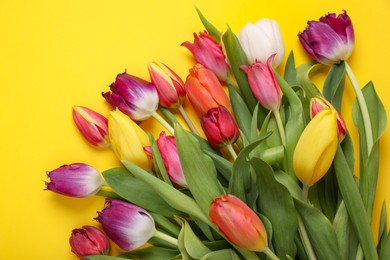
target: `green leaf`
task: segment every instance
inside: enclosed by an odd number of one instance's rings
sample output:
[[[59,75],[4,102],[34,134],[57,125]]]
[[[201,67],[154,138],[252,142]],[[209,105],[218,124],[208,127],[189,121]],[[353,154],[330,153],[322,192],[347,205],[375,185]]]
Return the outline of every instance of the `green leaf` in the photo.
[[[317,209],[312,206],[305,203],[300,200],[294,199],[295,206],[300,216],[305,227],[314,250],[316,255],[319,260],[327,260],[331,259],[333,260],[342,259],[338,247],[336,235],[332,226],[328,219]]]
[[[175,126],[175,138],[180,159],[183,170],[189,189],[195,200],[206,216],[209,216],[209,207],[211,203],[215,198],[224,193],[222,187],[218,181],[217,174],[214,164],[211,158],[202,152],[199,142],[191,135],[180,126]]]
[[[231,177],[232,169],[232,162],[229,161],[223,157],[215,153],[214,153],[207,151],[203,151],[214,160],[214,164],[217,169],[224,177],[227,181],[229,181]]]
[[[176,249],[172,249],[160,247],[153,247],[155,246],[137,250],[120,255],[120,257],[126,257],[127,259],[140,260],[155,260],[168,259],[172,259],[179,255],[181,253]]]
[[[135,204],[149,211],[158,213],[165,216],[172,216],[181,213],[174,209],[161,198],[159,194],[155,192],[153,188],[142,180],[138,179],[134,176],[127,170],[123,168],[113,168],[108,170],[107,170],[102,173],[106,181],[111,188],[119,195],[123,198],[130,202]],[[150,175],[149,173],[146,174]]]
[[[288,189],[292,197],[299,199],[301,198],[302,190],[299,186],[296,180],[286,173],[279,169],[276,169],[274,175],[275,179],[285,187]]]
[[[213,251],[207,254],[200,259],[203,260],[222,260],[220,259],[229,260],[240,260],[240,257],[231,249],[222,249],[224,250]]]
[[[298,229],[298,224],[297,213],[294,207],[293,199],[287,189],[275,179],[272,167],[267,164],[263,161],[257,158],[252,158],[250,162],[256,174],[256,181],[259,193],[259,197],[257,203],[258,210],[268,218],[272,225],[273,232],[272,233],[272,241],[277,255],[282,259],[287,259],[286,255],[294,257],[296,254],[296,247],[294,241],[295,234]],[[289,219],[285,219],[287,215]]]
[[[175,124],[180,124],[180,123],[172,112],[167,108],[165,108],[161,106],[159,106],[159,109],[161,112],[166,118],[172,127]]]
[[[381,260],[385,260],[390,259],[390,236],[388,235],[385,240],[382,246],[380,253],[379,259]]]
[[[382,251],[384,247],[388,235],[387,222],[387,217],[386,202],[383,202],[381,211],[379,224],[378,235],[378,239],[377,250],[379,255],[382,255]]]
[[[292,50],[289,54],[285,67],[284,74],[284,78],[289,85],[297,85],[297,77],[296,72],[294,54]]]
[[[343,62],[338,63],[340,64],[333,64],[326,78],[323,88],[323,94],[326,99],[334,106],[336,110],[341,111],[341,106],[342,98],[344,90],[345,82],[345,63]]]
[[[166,231],[167,233],[176,237],[178,236],[180,231],[180,227],[172,221],[164,216],[160,215],[162,214],[154,213],[150,212],[155,222],[157,227],[162,230]]]
[[[81,259],[86,260],[117,260],[130,259],[127,257],[118,257],[114,256],[98,255],[92,255],[88,256],[85,256]]]
[[[209,34],[219,43],[220,43],[221,39],[221,34],[222,34],[214,25],[209,22],[197,7],[195,7],[199,17],[203,25]]]
[[[310,79],[310,74],[311,74],[317,71],[323,67],[324,65],[313,61],[306,64],[300,65],[297,69],[297,81],[299,86],[301,86],[304,90],[308,99],[312,99],[311,98],[322,94]]]

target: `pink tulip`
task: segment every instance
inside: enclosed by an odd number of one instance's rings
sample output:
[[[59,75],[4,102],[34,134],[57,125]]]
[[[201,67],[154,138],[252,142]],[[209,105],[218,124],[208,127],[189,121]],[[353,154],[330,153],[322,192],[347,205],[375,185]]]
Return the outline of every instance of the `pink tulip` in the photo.
[[[83,256],[97,255],[105,255],[109,254],[110,250],[110,246],[109,241],[105,234],[99,229],[95,227],[91,226],[83,226],[82,228],[74,229],[69,239],[69,244],[70,242],[72,252],[77,255],[81,260]]]

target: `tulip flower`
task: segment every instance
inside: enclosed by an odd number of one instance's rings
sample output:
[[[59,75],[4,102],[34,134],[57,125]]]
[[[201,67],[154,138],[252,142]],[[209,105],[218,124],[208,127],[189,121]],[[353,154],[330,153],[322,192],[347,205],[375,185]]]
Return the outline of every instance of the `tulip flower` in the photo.
[[[202,117],[201,121],[201,125],[204,132],[210,145],[218,149],[223,147],[228,144],[232,144],[238,139],[239,135],[239,130],[237,125],[234,119],[227,109],[223,106],[219,106],[218,108],[214,108],[210,109],[206,115]]]
[[[267,234],[264,226],[262,222],[255,212],[242,201],[238,198],[229,194],[224,194],[214,199],[210,206],[210,211],[209,215],[211,220],[218,228],[221,233],[232,243],[239,247],[253,251],[262,252],[268,248]]]
[[[182,105],[185,98],[186,94],[184,83],[180,77],[166,65],[162,63],[153,62],[148,64],[149,71],[153,84],[156,86],[159,98],[159,102],[161,106],[169,108],[177,108]]]
[[[212,37],[206,32],[200,32],[199,36],[194,32],[194,44],[187,41],[181,44],[186,48],[191,51],[195,58],[196,62],[201,64],[212,71],[216,74],[219,80],[226,82],[227,78],[228,78],[230,73],[229,69],[229,65],[227,64],[225,56],[222,50],[222,46]]]
[[[144,147],[150,146],[149,139],[146,133],[134,122],[128,117],[120,111],[116,110],[111,112],[108,117],[109,136],[112,148],[117,157],[122,161],[127,161],[137,165],[144,169],[151,169],[151,160],[144,151]]]
[[[85,256],[96,255],[108,255],[110,251],[110,246],[109,241],[105,234],[99,229],[93,226],[87,226],[89,225],[72,230],[71,236],[69,240],[71,247],[71,251],[75,254],[81,259]]]
[[[271,65],[275,68],[280,65],[284,58],[285,50],[283,41],[279,27],[278,23],[274,20],[263,18],[254,24],[250,23],[247,23],[246,26],[239,31],[238,36],[241,46],[247,57],[250,63],[254,63],[258,61],[265,64],[271,55],[276,54],[276,56]]]
[[[318,62],[324,64],[336,64],[343,60],[347,60],[351,55],[354,45],[354,31],[352,23],[349,16],[347,14],[345,10],[344,13],[337,16],[335,13],[331,13],[319,19],[319,21],[309,21],[306,29],[298,35],[300,41],[305,50]]]
[[[185,85],[188,97],[192,105],[197,113],[201,116],[205,115],[209,109],[217,107],[221,105],[225,106],[229,111],[232,111],[231,105],[229,100],[222,86],[213,72],[202,65],[198,64],[191,69],[189,74],[186,79]]]
[[[332,105],[332,104],[328,102],[325,98],[318,96],[319,97],[312,98],[310,104],[310,114],[311,118],[312,118],[319,112],[325,109],[335,109]],[[339,142],[340,142],[345,138],[347,130],[346,124],[341,114],[337,111],[337,134]]]
[[[86,107],[80,106],[74,106],[72,112],[73,118],[78,128],[88,142],[97,147],[109,147],[110,143],[108,137],[108,125],[107,118],[96,112]]]
[[[81,198],[82,197],[88,197],[96,194],[100,189],[103,183],[102,177],[98,171],[93,167],[89,165],[82,163],[72,163],[74,164],[64,165],[54,170],[47,173],[47,177],[50,178],[50,182],[45,182],[46,186],[46,190],[48,190],[64,195],[68,196]]]
[[[157,110],[159,102],[158,94],[155,86],[151,83],[137,77],[130,75],[125,72],[117,76],[115,82],[110,85],[110,91],[101,94],[106,100],[106,101],[136,121],[144,120],[148,118]]]
[[[116,200],[106,199],[105,207],[100,213],[99,211],[96,220],[101,223],[104,230],[109,238],[124,250],[129,251],[144,245],[153,235],[155,231],[155,224],[151,215],[145,210],[137,206],[127,202]]]
[[[176,145],[176,142],[173,136],[166,136],[165,132],[161,132],[159,137],[156,142],[162,158],[165,167],[167,171],[169,177],[171,181],[178,185],[182,187],[187,187],[187,184],[182,168]]]
[[[317,113],[315,117],[308,123],[301,135],[297,143],[293,156],[293,168],[298,179],[307,186],[311,186],[323,177],[331,166],[336,152],[338,143],[337,132],[337,115],[336,110],[326,109]]]

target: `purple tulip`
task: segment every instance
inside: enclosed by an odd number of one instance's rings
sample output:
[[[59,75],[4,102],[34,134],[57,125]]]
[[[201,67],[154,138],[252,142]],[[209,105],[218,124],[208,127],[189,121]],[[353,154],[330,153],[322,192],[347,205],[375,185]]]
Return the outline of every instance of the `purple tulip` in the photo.
[[[105,207],[100,213],[99,211],[96,220],[101,223],[104,230],[109,238],[124,250],[130,251],[143,245],[152,237],[155,231],[155,225],[154,220],[147,211],[133,204],[117,200],[106,199]]]
[[[81,258],[85,256],[94,255],[107,255],[110,251],[110,246],[109,241],[105,234],[99,229],[93,226],[83,226],[82,228],[78,228],[73,230],[70,238],[69,239],[69,244],[70,242],[72,252]]]
[[[298,34],[299,39],[305,50],[317,61],[323,64],[335,64],[340,62],[340,61],[348,59],[352,52],[354,45],[354,31],[352,23],[349,16],[347,14],[345,10],[344,13],[337,16],[333,12],[320,18],[319,21],[309,21],[308,26],[303,32]]]
[[[96,194],[100,189],[103,183],[100,173],[94,168],[86,164],[80,163],[74,163],[69,165],[64,165],[54,170],[47,173],[47,177],[50,178],[50,182],[45,182],[46,186],[46,190],[48,190],[64,195],[74,197],[88,197]]]
[[[110,85],[110,91],[101,93],[106,100],[110,104],[129,116],[131,118],[136,121],[144,120],[148,118],[158,109],[159,99],[156,87],[151,83],[137,77],[130,75],[125,72],[117,76],[115,82]]]

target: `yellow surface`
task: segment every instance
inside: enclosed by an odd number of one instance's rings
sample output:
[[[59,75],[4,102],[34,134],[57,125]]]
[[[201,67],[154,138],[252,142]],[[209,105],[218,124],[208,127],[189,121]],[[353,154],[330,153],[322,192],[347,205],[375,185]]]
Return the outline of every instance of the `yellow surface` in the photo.
[[[388,111],[390,106],[389,73],[388,64],[390,57],[388,45],[390,41],[390,4],[389,0],[363,1],[330,0],[326,1],[303,0],[289,1],[229,1],[224,0],[172,1],[151,0],[147,1],[121,0],[102,1],[72,0],[38,0],[32,1],[0,0],[0,79],[2,100],[1,119],[1,171],[0,259],[77,259],[70,251],[68,240],[71,230],[86,224],[97,225],[93,219],[103,206],[103,198],[78,199],[70,198],[43,191],[46,171],[67,163],[84,162],[92,165],[101,171],[119,165],[111,151],[100,151],[89,146],[76,129],[71,116],[72,105],[85,105],[105,115],[110,109],[99,93],[106,90],[117,74],[125,71],[149,80],[146,64],[153,59],[167,63],[184,79],[193,63],[191,56],[185,48],[179,46],[183,41],[192,40],[192,33],[204,30],[193,7],[197,5],[208,19],[224,32],[228,23],[235,33],[248,21],[254,22],[264,16],[279,21],[288,54],[291,49],[295,50],[297,65],[308,60],[296,37],[297,33],[305,28],[307,19],[317,19],[328,12],[340,12],[345,9],[353,20],[356,37],[356,47],[349,61],[361,85],[372,79],[380,96]],[[381,158],[378,197],[379,206],[384,199],[389,199],[390,135],[388,127],[381,144]],[[353,92],[347,84],[347,98],[344,110],[349,113]],[[349,128],[356,135],[351,119],[347,117]],[[374,214],[378,216],[378,206]]]

